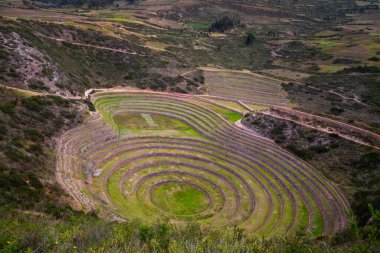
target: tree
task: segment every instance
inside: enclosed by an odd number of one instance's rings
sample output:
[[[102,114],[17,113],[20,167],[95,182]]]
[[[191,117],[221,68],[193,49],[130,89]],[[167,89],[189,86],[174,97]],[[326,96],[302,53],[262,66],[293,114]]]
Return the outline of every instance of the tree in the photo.
[[[241,25],[241,22],[239,18],[238,17],[234,17],[224,16],[221,18],[216,20],[211,24],[209,28],[209,32],[220,32],[222,33],[235,27],[237,27]]]
[[[255,39],[255,37],[253,33],[252,32],[248,32],[246,39],[246,44],[247,46],[252,45]]]

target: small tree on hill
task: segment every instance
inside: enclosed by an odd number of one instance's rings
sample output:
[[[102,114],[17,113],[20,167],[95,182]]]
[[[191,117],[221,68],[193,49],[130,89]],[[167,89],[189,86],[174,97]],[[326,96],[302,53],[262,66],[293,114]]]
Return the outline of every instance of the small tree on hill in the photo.
[[[246,40],[246,42],[245,42],[247,46],[252,45],[255,39],[255,37],[253,33],[251,32],[250,31],[247,35]]]
[[[211,24],[209,28],[209,32],[220,32],[222,33],[226,31],[236,27],[240,25],[241,23],[240,19],[237,17],[223,16],[222,18],[218,19],[217,19]]]

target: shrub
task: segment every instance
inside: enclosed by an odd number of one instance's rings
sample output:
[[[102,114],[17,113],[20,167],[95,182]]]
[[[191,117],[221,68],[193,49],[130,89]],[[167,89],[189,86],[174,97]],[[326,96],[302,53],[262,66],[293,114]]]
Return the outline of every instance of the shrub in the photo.
[[[17,100],[12,100],[14,101],[11,101],[3,103],[0,104],[0,111],[1,111],[7,114],[14,114],[14,109],[17,104]]]
[[[7,129],[6,125],[0,124],[0,140],[4,139],[5,135],[8,133],[8,129]]]
[[[142,89],[146,89],[148,87],[146,83],[147,82],[141,81],[136,83],[136,87]]]
[[[333,64],[353,64],[360,63],[360,61],[350,58],[336,58],[338,59],[334,59]]]
[[[298,147],[297,146],[293,144],[290,144],[286,146],[287,149],[296,155],[303,159],[308,160],[312,158],[313,156],[313,152],[309,150]]]
[[[2,59],[7,60],[9,56],[9,53],[5,50],[1,48],[0,49],[0,59]]]
[[[376,152],[369,152],[371,153],[364,154],[359,160],[354,162],[353,165],[358,168],[362,170],[366,170],[369,171],[374,170],[380,167],[380,154]]]
[[[53,70],[45,66],[42,70],[42,75],[45,76],[51,80],[53,77]]]
[[[333,115],[339,115],[343,113],[344,111],[344,109],[337,107],[332,107],[331,106],[330,111]]]
[[[61,110],[60,113],[60,115],[68,119],[74,119],[76,116],[77,115],[73,112],[68,110]]]
[[[222,18],[218,19],[217,19],[211,24],[209,28],[209,32],[219,32],[223,33],[224,32],[240,25],[241,23],[240,19],[237,17],[223,16]]]
[[[28,173],[27,176],[29,180],[30,185],[36,189],[43,189],[43,186],[41,182],[34,173]]]
[[[14,147],[8,145],[4,153],[8,158],[14,161],[23,161],[27,162],[31,160],[25,153]]]
[[[59,96],[50,95],[45,97],[44,97],[46,102],[47,101],[49,100],[51,101],[58,106],[68,107],[70,105],[70,101]],[[43,99],[42,97],[41,99]]]
[[[186,95],[187,91],[178,86],[174,87],[171,87],[170,90],[171,92],[180,93],[185,93]]]
[[[322,154],[320,153],[325,153],[329,151],[329,148],[325,146],[321,145],[314,145],[316,146],[311,146],[309,149],[316,152],[317,153]]]
[[[14,77],[19,77],[20,75],[14,68],[10,68],[9,71],[9,76]]]
[[[43,153],[43,149],[41,145],[39,144],[34,144],[32,145],[28,148],[28,152],[29,151],[37,155],[42,155]]]
[[[166,83],[165,84],[162,80],[158,79],[155,79],[153,83],[150,86],[151,89],[154,90],[165,90],[167,86]]]
[[[338,72],[341,73],[356,73],[380,73],[380,68],[376,66],[370,66],[366,65],[362,66],[363,65],[354,67],[348,68],[346,68]]]
[[[44,90],[48,91],[49,89],[49,87],[45,86],[45,85],[42,81],[36,80],[34,80],[30,82],[28,86],[29,86],[29,88],[36,90]]]
[[[84,102],[87,106],[90,112],[91,111],[95,111],[96,110],[94,106],[90,100],[88,99],[86,99],[82,101],[84,101]]]
[[[371,57],[367,60],[372,61],[378,62],[379,60],[380,62],[380,58],[375,56],[374,56],[372,57]]]
[[[25,132],[29,137],[32,141],[36,141],[43,140],[44,137],[39,130],[39,129],[34,128],[30,127],[26,129],[25,128]]]
[[[246,37],[246,39],[245,43],[247,46],[252,45],[255,39],[255,37],[252,32],[249,32]]]
[[[29,98],[23,98],[21,101],[22,106],[28,109],[29,110],[37,112],[41,111],[43,108],[37,101],[35,98],[31,97]]]

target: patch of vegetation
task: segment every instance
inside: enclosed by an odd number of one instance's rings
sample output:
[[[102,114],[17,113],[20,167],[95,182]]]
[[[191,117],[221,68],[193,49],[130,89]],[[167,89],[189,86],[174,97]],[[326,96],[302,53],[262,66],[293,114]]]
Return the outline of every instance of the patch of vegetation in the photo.
[[[247,46],[252,45],[254,43],[255,39],[255,37],[253,33],[252,32],[248,32],[247,36],[246,37],[246,42],[245,42]]]
[[[376,128],[370,126],[380,120],[378,112],[380,107],[380,91],[378,88],[380,84],[378,79],[377,68],[368,67],[361,67],[355,67],[333,73],[325,74],[316,74],[305,79],[306,85],[301,85],[294,83],[283,84],[284,89],[288,92],[290,99],[304,110],[317,114],[333,117],[339,116],[341,121],[355,121],[354,124],[376,131]],[[356,97],[357,101],[354,100]]]
[[[361,62],[355,59],[349,58],[336,58],[338,59],[334,59],[333,64],[356,64]]]
[[[41,81],[37,80],[33,80],[29,82],[28,86],[33,90],[42,90],[49,91],[49,87],[45,86],[45,84]]]
[[[233,252],[327,252],[375,252],[378,245],[380,217],[379,211],[370,206],[372,221],[366,228],[361,229],[356,226],[356,222],[352,219],[350,228],[330,238],[307,239],[300,235],[295,235],[284,238],[258,238],[248,234],[242,229],[237,227],[230,229],[215,229],[211,227],[203,228],[194,222],[182,227],[178,227],[163,220],[148,224],[136,220],[122,223],[112,223],[97,218],[93,215],[86,215],[63,208],[55,209],[56,213],[46,214],[38,213],[31,215],[8,208],[1,207],[0,211],[2,218],[0,222],[0,249],[6,252],[73,252],[102,251],[111,249],[115,251],[132,252],[225,252],[233,249]]]
[[[217,19],[211,24],[209,28],[209,32],[219,32],[223,33],[224,32],[232,29],[236,27],[242,26],[240,18],[236,16],[224,16],[222,17]]]
[[[65,77],[57,86],[63,90],[67,90],[74,94],[78,94],[91,87],[109,87],[116,84],[130,84],[130,81],[139,81],[149,83],[157,83],[156,77],[146,71],[152,67],[160,68],[164,65],[158,56],[145,57],[140,54],[149,54],[149,50],[128,41],[105,35],[101,32],[91,29],[86,30],[72,26],[50,23],[36,22],[38,21],[8,20],[2,19],[0,24],[6,34],[10,34],[15,32],[20,36],[31,46],[50,57],[52,61],[58,65],[58,72]],[[119,49],[124,49],[128,51],[134,51],[138,53],[129,55],[113,51],[96,48],[70,44],[65,42],[60,42],[37,35],[42,34],[50,37],[61,38],[68,34],[72,37],[74,42],[86,45],[93,45]],[[0,73],[9,83],[22,83],[19,74],[12,64],[12,61],[6,61],[5,66],[11,65],[11,68],[6,73]],[[48,90],[41,82],[32,81],[31,88],[38,90]],[[42,76],[52,79],[52,70],[46,66],[42,70]],[[163,90],[160,86],[157,89]]]
[[[320,40],[319,39],[318,44],[325,47],[332,47],[336,45],[336,43],[332,41],[324,40]]]
[[[98,8],[107,6],[111,5],[114,1],[115,0],[42,0],[41,2],[45,3],[47,8],[48,7],[56,7],[73,6],[77,7],[86,6],[89,8]],[[44,5],[40,6],[43,7]]]
[[[352,68],[347,68],[341,71],[343,73],[349,74],[350,73],[380,73],[380,68],[376,66],[372,66],[366,65],[362,66],[361,64],[361,66],[351,67]]]
[[[282,58],[283,58],[287,61],[294,62],[298,62],[310,60],[324,60],[331,59],[332,55],[325,53],[321,50],[317,48],[308,46],[300,41],[291,41],[283,46],[279,52]]]
[[[376,62],[380,61],[380,58],[376,56],[372,56],[374,57],[371,57],[367,60]]]
[[[331,106],[330,111],[333,115],[339,115],[343,113],[344,111],[344,109],[337,107],[332,107]]]
[[[195,30],[203,31],[205,32],[209,30],[209,26],[208,24],[200,23],[190,23],[186,25],[188,26]]]
[[[54,162],[54,158],[47,143],[62,129],[81,122],[81,117],[74,112],[74,103],[55,96],[31,97],[23,97],[3,87],[1,91],[3,97],[8,97],[5,101],[0,99],[0,132],[2,132],[0,140],[0,157],[2,157],[0,167],[0,205],[6,205],[24,209],[35,210],[46,210],[46,204],[57,199],[61,192],[54,183],[50,183],[51,176],[49,172],[53,166]],[[69,119],[63,120],[60,115],[63,110],[73,115]]]

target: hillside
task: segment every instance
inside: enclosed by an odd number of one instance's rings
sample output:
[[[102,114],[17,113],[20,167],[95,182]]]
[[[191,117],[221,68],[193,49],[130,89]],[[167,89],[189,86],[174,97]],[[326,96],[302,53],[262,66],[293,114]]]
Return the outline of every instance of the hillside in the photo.
[[[10,0],[0,2],[0,214],[0,252],[310,252],[377,252],[380,246],[380,184],[380,72],[379,3],[372,1],[260,1],[186,1],[182,0],[100,1],[26,1]]]

